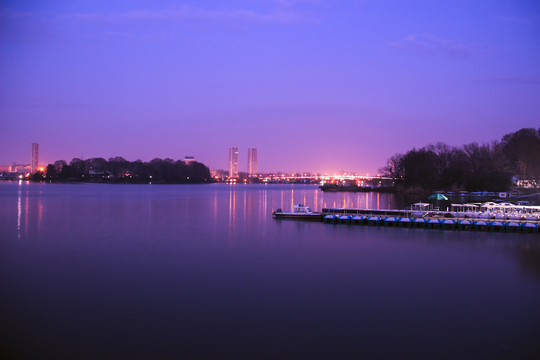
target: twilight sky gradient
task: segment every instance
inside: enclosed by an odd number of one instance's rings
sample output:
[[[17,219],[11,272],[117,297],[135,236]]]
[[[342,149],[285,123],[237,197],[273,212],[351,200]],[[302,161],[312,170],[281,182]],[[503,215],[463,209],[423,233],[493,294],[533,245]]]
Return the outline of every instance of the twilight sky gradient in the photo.
[[[487,142],[524,127],[540,127],[540,2],[521,0],[388,1],[384,0],[333,1],[327,0],[134,1],[2,1],[0,8],[0,164],[30,162],[30,142],[39,142],[41,164],[61,159],[122,156],[129,160],[160,158],[182,159],[189,154],[214,169],[227,167],[228,146],[239,146],[241,171],[247,171],[247,147],[259,148],[259,171],[281,170],[330,172],[343,170],[374,174],[392,154],[439,141],[458,146],[472,141]]]

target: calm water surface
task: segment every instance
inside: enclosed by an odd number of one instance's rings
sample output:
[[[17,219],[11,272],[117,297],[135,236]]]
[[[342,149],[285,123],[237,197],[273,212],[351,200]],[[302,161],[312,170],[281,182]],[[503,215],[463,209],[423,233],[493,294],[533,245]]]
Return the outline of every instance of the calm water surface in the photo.
[[[277,208],[290,209],[294,203],[304,203],[318,210],[324,207],[390,208],[409,205],[390,194],[322,193],[315,186],[139,185],[71,184],[33,184],[0,182],[0,251],[2,352],[17,358],[118,358],[122,357],[167,358],[420,358],[535,358],[539,355],[540,319],[540,235],[372,227],[272,220],[271,211]]]

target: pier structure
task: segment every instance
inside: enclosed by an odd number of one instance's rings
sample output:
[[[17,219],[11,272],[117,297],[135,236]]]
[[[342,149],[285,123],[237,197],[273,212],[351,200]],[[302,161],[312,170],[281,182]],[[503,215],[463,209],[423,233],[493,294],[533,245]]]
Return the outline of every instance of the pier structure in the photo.
[[[462,216],[455,216],[447,211],[422,211],[385,209],[387,210],[373,209],[326,208],[322,208],[321,219],[323,223],[374,226],[387,226],[447,230],[464,230],[514,232],[540,233],[540,218],[533,219],[500,218],[486,218]]]

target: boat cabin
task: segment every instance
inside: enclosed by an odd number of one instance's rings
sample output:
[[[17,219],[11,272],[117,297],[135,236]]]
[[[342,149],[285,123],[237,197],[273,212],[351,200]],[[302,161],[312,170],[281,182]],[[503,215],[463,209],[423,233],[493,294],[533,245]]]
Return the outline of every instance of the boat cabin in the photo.
[[[308,207],[303,205],[303,204],[293,205],[293,212],[296,213],[310,213],[314,212]]]

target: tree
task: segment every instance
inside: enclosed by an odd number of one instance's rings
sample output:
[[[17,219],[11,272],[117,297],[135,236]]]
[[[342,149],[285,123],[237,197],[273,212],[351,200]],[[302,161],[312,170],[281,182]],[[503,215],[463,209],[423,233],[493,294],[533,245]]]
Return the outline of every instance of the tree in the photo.
[[[418,186],[425,189],[433,189],[438,187],[437,168],[437,157],[435,153],[425,148],[417,149],[413,149],[406,153],[402,160],[402,166],[404,170],[404,184],[409,187]]]
[[[406,188],[420,187],[425,190],[444,189],[455,189],[501,191],[509,189],[512,172],[505,165],[504,149],[518,140],[507,138],[506,142],[501,143],[496,141],[490,144],[469,143],[460,148],[452,147],[443,143],[430,144],[420,149],[413,148],[404,154],[396,154],[389,159],[386,166],[381,169],[384,174],[395,179],[396,183]],[[525,134],[530,138],[529,147],[536,146],[535,140],[538,132],[534,131],[534,138],[529,130]],[[527,163],[527,169],[536,169],[537,163],[530,159]],[[537,151],[531,158],[536,159],[540,151]],[[514,152],[520,153],[514,148]],[[521,154],[520,159],[525,158]]]
[[[58,174],[62,171],[63,167],[67,165],[66,161],[62,160],[59,160],[54,162],[54,167],[57,174]]]
[[[72,177],[74,177],[78,179],[82,179],[85,175],[86,174],[88,174],[88,169],[87,165],[85,161],[78,158],[73,158],[71,162],[70,161],[71,173]]]
[[[87,160],[87,162],[89,166],[89,170],[91,169],[97,172],[104,172],[106,169],[107,165],[107,161],[103,158],[92,158]]]
[[[44,175],[42,171],[36,171],[32,176],[32,181],[38,182],[43,180],[44,179]]]
[[[60,179],[65,181],[66,180],[74,180],[72,179],[73,177],[72,168],[70,165],[66,165],[64,166],[63,166],[59,176]]]
[[[45,176],[47,180],[52,181],[57,179],[58,177],[58,173],[55,166],[56,165],[48,164],[46,168],[46,174]]]
[[[532,128],[524,128],[520,130],[503,136],[501,146],[508,169],[523,179],[529,180],[533,180],[536,184],[540,184],[540,128],[536,130]]]

